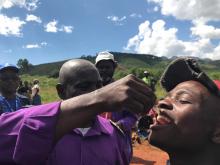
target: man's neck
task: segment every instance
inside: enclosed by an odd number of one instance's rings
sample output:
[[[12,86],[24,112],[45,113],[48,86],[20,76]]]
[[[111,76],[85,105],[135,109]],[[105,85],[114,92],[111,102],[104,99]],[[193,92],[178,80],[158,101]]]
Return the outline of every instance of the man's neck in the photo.
[[[183,151],[184,152],[177,151],[169,154],[171,165],[197,165],[195,164],[202,165],[208,165],[206,164],[213,165],[218,165],[220,161],[219,154],[219,149],[216,148],[218,147],[211,147],[211,148],[193,152]]]
[[[7,99],[12,99],[16,98],[16,93],[7,93],[1,92],[1,95]]]

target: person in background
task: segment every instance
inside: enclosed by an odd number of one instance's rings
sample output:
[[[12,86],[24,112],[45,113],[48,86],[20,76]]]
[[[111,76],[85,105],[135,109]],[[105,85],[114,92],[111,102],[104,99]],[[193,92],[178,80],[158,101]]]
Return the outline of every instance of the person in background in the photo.
[[[154,94],[141,80],[131,75],[129,75],[121,79],[95,91],[78,96],[65,100],[47,104],[32,107],[9,113],[3,113],[0,117],[0,164],[15,165],[19,164],[26,165],[34,165],[45,164],[53,149],[65,135],[69,134],[76,128],[82,128],[97,115],[103,112],[120,111],[124,107],[131,112],[138,113],[150,110],[154,104],[156,98]],[[104,156],[109,156],[104,152],[98,154]],[[67,155],[74,156],[72,153],[66,153]],[[77,147],[74,152],[80,152]],[[81,150],[81,152],[88,152],[85,150]]]
[[[40,91],[39,82],[40,81],[36,79],[33,81],[33,85],[31,95],[31,101],[32,105],[41,105],[41,97],[39,93]]]
[[[19,109],[23,106],[22,103],[22,98],[16,95],[16,91],[19,85],[20,80],[18,72],[19,72],[19,69],[14,65],[7,63],[0,65],[0,114],[6,112],[13,112]]]
[[[154,124],[150,126],[150,132],[148,139],[151,144],[160,148],[169,154],[170,159],[167,163],[173,165],[218,165],[220,161],[219,153],[220,149],[220,110],[219,106],[220,100],[220,86],[210,79],[200,67],[195,59],[191,58],[178,58],[169,65],[162,76],[161,81],[162,86],[168,93],[165,97],[157,102],[153,109],[156,112],[154,120]]]
[[[60,164],[78,165],[82,164],[84,165],[113,164],[128,165],[130,161],[130,154],[128,149],[130,148],[126,142],[124,133],[108,120],[103,118],[98,115],[93,118],[86,123],[82,127],[73,129],[69,134],[65,135],[56,145],[50,157],[49,158],[48,165],[62,165]],[[59,73],[59,82],[57,85],[57,91],[60,98],[64,100],[91,92],[103,86],[102,85],[101,78],[96,68],[93,64],[88,61],[80,59],[76,59],[65,62],[62,66]]]
[[[31,86],[30,86],[28,81],[24,81],[24,95],[28,97],[29,99],[31,95]]]
[[[145,83],[149,85],[154,92],[155,92],[155,88],[156,82],[157,82],[153,76],[154,75],[151,75],[149,71],[144,71],[144,77],[142,79]]]
[[[20,80],[19,85],[17,91],[19,94],[23,94],[24,92],[24,87],[23,82],[24,81]]]
[[[30,105],[30,98],[28,94],[28,89],[27,89],[25,85],[24,87],[22,80],[20,80],[20,83],[18,88],[17,91],[16,95],[20,97],[18,98],[21,98],[21,101],[22,107],[25,107]],[[25,82],[27,82],[26,80]]]
[[[95,64],[99,72],[102,79],[103,85],[104,86],[105,86],[113,82],[114,82],[113,76],[116,68],[117,67],[117,63],[114,58],[114,55],[109,52],[105,51],[106,52],[100,52],[97,56],[95,62]],[[117,123],[118,126],[125,132],[127,139],[128,142],[131,146],[131,132],[133,125],[134,127],[137,120],[137,115],[134,114],[126,110],[126,107],[123,107],[121,112],[105,113],[101,115],[104,117],[110,119]],[[132,147],[130,152],[132,156]]]

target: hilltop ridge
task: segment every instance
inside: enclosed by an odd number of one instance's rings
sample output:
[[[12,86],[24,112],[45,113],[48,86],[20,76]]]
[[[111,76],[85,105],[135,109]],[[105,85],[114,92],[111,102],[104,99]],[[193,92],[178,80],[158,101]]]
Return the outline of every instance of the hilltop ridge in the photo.
[[[130,73],[135,74],[141,77],[142,75],[143,70],[149,70],[156,75],[160,75],[166,67],[170,61],[178,57],[174,57],[171,59],[169,59],[165,57],[158,57],[154,55],[148,54],[138,54],[130,53],[114,52],[110,52],[115,55],[114,56],[119,65],[118,66],[115,77],[119,78]],[[27,73],[31,75],[36,75],[52,77],[57,77],[58,75],[59,70],[63,63],[67,61],[68,60],[63,60],[65,61],[61,61],[55,62],[42,64],[38,65],[34,65],[30,71]],[[201,59],[197,58],[199,61],[203,69],[204,69],[208,72],[214,72],[217,74],[216,72],[220,73],[220,60],[213,61],[209,59]],[[88,60],[94,63],[95,60],[95,56],[88,55],[86,56],[84,55],[79,58]]]

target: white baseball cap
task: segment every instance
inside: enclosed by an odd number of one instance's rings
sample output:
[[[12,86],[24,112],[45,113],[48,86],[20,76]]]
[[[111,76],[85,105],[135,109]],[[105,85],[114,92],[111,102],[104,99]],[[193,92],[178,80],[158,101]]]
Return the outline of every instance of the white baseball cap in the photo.
[[[95,60],[95,64],[96,64],[101,61],[104,60],[113,60],[111,61],[115,62],[114,57],[115,56],[107,51],[102,52],[98,53],[98,54]]]

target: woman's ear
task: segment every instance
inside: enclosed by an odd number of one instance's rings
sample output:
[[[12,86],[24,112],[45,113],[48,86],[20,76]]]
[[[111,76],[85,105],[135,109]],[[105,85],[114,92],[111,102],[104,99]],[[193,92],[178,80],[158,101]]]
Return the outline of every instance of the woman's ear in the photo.
[[[217,143],[215,144],[220,144],[220,120],[218,120],[218,123],[217,123],[214,131],[212,135],[212,142]]]
[[[60,98],[63,99],[65,98],[65,92],[64,88],[62,84],[58,83],[56,86],[57,93]]]

